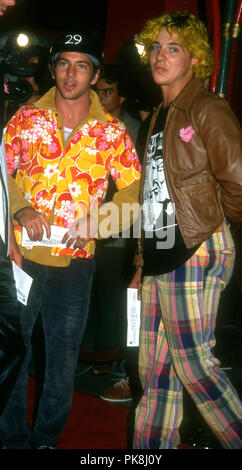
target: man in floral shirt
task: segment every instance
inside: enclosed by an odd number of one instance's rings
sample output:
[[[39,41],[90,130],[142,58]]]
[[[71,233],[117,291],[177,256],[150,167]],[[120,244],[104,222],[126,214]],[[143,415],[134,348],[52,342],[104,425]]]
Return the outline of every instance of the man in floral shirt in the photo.
[[[133,144],[123,124],[103,112],[97,96],[90,88],[97,81],[102,60],[102,54],[98,40],[87,33],[62,35],[54,44],[51,53],[51,69],[56,85],[34,105],[23,107],[13,117],[6,128],[5,141],[6,155],[9,173],[16,173],[16,182],[26,201],[26,207],[14,214],[15,232],[23,258],[23,268],[33,279],[27,307],[22,308],[22,322],[27,354],[17,382],[0,421],[0,438],[5,448],[28,448],[30,444],[35,448],[54,448],[67,421],[72,403],[73,381],[81,342],[87,319],[93,274],[95,266],[94,259],[95,243],[93,239],[85,240],[77,238],[73,245],[63,236],[77,219],[84,217],[101,205],[106,193],[110,172],[118,189],[116,200],[138,200],[140,168]],[[45,371],[41,395],[36,408],[33,425],[31,431],[26,421],[26,394],[29,362],[31,355],[31,337],[38,313],[41,319],[45,346]],[[39,375],[36,369],[37,382]]]

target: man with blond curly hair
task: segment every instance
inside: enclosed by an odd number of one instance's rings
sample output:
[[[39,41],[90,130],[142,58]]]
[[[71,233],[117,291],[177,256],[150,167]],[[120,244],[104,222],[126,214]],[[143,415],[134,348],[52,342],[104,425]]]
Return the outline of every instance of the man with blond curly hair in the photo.
[[[202,22],[187,12],[174,12],[148,22],[136,40],[144,46],[144,62],[149,65],[155,83],[161,87],[162,103],[153,114],[148,135],[141,182],[141,201],[143,205],[143,235],[140,247],[139,267],[133,285],[142,282],[142,304],[139,363],[139,372],[143,388],[143,395],[136,409],[134,449],[176,449],[180,442],[179,429],[183,415],[183,388],[187,391],[205,420],[223,447],[237,449],[242,447],[241,405],[238,395],[222,370],[212,351],[215,344],[214,332],[220,295],[231,277],[234,265],[235,249],[229,226],[229,221],[240,222],[242,218],[242,189],[241,131],[237,120],[227,102],[204,88],[203,83],[212,73],[213,67],[212,53],[206,29]]]

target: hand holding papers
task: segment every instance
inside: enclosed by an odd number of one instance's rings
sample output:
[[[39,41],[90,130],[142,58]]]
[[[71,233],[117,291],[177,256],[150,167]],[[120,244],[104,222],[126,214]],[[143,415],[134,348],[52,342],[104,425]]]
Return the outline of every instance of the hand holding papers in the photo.
[[[44,232],[42,240],[38,240],[34,241],[29,238],[27,230],[23,227],[22,232],[22,246],[28,247],[31,248],[36,245],[40,246],[53,247],[65,247],[66,245],[62,243],[62,240],[67,231],[67,229],[62,227],[58,227],[53,225],[51,227],[51,234],[49,239],[44,228]]]
[[[46,231],[47,238],[50,238],[50,225],[45,216],[45,215],[37,211],[32,207],[26,207],[16,213],[15,217],[18,221],[22,227],[26,229],[30,240],[35,241],[41,241],[43,237],[44,231]]]
[[[88,214],[88,215],[81,218],[75,221],[66,233],[62,240],[68,248],[73,244],[73,248],[77,248],[82,249],[89,240],[93,238],[97,235],[97,224],[95,219]]]

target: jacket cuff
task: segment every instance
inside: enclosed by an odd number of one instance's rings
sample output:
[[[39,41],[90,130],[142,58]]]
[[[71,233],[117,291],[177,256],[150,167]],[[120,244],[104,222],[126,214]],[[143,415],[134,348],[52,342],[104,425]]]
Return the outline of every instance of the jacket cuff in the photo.
[[[31,207],[32,209],[32,205],[25,199],[17,185],[14,179],[9,175],[8,176],[9,197],[10,203],[10,212],[13,220],[13,224],[17,226],[18,222],[15,218],[15,214],[21,210],[27,207]]]

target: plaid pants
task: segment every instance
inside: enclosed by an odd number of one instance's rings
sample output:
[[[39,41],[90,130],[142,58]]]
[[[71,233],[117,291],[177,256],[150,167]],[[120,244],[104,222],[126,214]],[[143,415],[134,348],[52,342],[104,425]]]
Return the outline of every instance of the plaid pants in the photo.
[[[220,295],[231,277],[234,263],[234,244],[227,224],[223,223],[215,233],[205,242],[200,247],[190,260],[176,270],[164,275],[144,277],[142,291],[142,308],[140,338],[139,372],[143,388],[143,395],[136,409],[134,449],[176,449],[180,442],[179,429],[183,416],[183,386],[187,390],[206,422],[225,448],[235,449],[242,448],[242,409],[239,397],[223,371],[219,369],[219,361],[213,356],[212,349],[215,344],[214,331]]]

